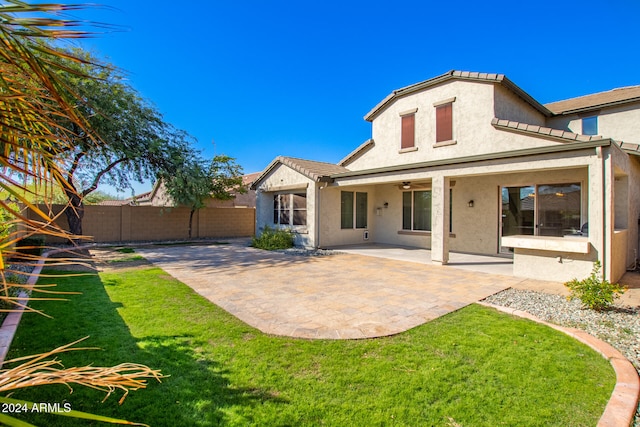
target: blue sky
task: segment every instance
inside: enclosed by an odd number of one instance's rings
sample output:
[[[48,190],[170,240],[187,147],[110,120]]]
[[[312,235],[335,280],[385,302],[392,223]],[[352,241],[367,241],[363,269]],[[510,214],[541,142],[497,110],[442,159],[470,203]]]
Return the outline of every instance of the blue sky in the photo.
[[[118,25],[121,31],[107,32],[94,39],[83,41],[81,45],[127,71],[132,85],[161,111],[167,121],[193,135],[207,157],[222,153],[234,157],[247,173],[261,170],[278,154],[335,163],[372,135],[370,125],[362,117],[393,89],[434,77],[452,69],[471,71],[502,73],[542,103],[640,83],[640,38],[637,31],[640,14],[640,1],[605,1],[468,2],[402,1],[216,1],[181,2],[157,0],[103,0],[107,7],[76,13],[77,17]]]

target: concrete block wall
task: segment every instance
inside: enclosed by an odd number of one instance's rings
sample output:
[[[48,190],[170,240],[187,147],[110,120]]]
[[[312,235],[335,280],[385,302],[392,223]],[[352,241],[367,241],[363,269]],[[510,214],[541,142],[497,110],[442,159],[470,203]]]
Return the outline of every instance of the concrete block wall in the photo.
[[[90,205],[85,207],[85,214],[83,220],[83,231],[86,236],[90,236],[92,242],[113,242],[183,240],[188,238],[189,219],[190,209],[182,207],[174,208],[168,208],[149,206],[98,206]],[[194,212],[192,227],[192,238],[245,237],[255,235],[255,208],[211,208],[207,207]],[[63,212],[55,222],[62,228],[68,230],[66,218]],[[47,243],[64,243],[64,239],[47,236]],[[61,212],[64,206],[56,204],[53,208],[53,214]],[[30,219],[37,219],[37,215],[30,211],[26,213]]]
[[[236,236],[241,237],[255,235],[255,208],[207,208],[199,210],[198,225],[200,235],[204,237],[215,237]],[[197,219],[194,218],[194,224]]]

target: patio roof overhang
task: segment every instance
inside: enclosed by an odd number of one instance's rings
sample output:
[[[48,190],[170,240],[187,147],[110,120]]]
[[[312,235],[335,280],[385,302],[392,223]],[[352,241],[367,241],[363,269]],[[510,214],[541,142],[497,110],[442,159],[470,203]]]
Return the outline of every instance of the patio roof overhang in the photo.
[[[613,140],[609,139],[602,139],[586,142],[574,142],[557,145],[541,147],[536,147],[524,149],[454,158],[383,167],[354,171],[343,172],[330,175],[331,180],[346,178],[360,177],[417,170],[437,167],[459,165],[487,161],[522,157],[566,152],[605,147],[612,145]]]

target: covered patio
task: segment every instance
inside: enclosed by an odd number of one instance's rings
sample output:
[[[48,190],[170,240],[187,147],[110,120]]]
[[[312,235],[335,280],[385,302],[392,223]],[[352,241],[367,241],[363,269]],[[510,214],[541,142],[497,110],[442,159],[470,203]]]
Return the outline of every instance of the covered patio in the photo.
[[[328,248],[341,252],[360,255],[376,257],[401,261],[418,263],[428,265],[432,264],[431,250],[422,248],[378,243],[371,243],[367,244],[361,244],[337,246]],[[513,258],[506,256],[494,256],[471,254],[456,252],[450,252],[448,266],[469,271],[471,271],[508,276],[513,276]]]

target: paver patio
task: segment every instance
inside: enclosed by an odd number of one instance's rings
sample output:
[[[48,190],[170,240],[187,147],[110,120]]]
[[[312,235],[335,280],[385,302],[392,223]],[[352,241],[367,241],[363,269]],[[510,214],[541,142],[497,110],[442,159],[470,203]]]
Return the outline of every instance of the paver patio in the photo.
[[[247,247],[245,240],[226,245],[171,246],[137,249],[140,254],[211,301],[250,325],[265,333],[304,338],[351,339],[390,335],[407,330],[517,284],[525,279],[438,266],[351,254],[312,257],[265,251]]]

